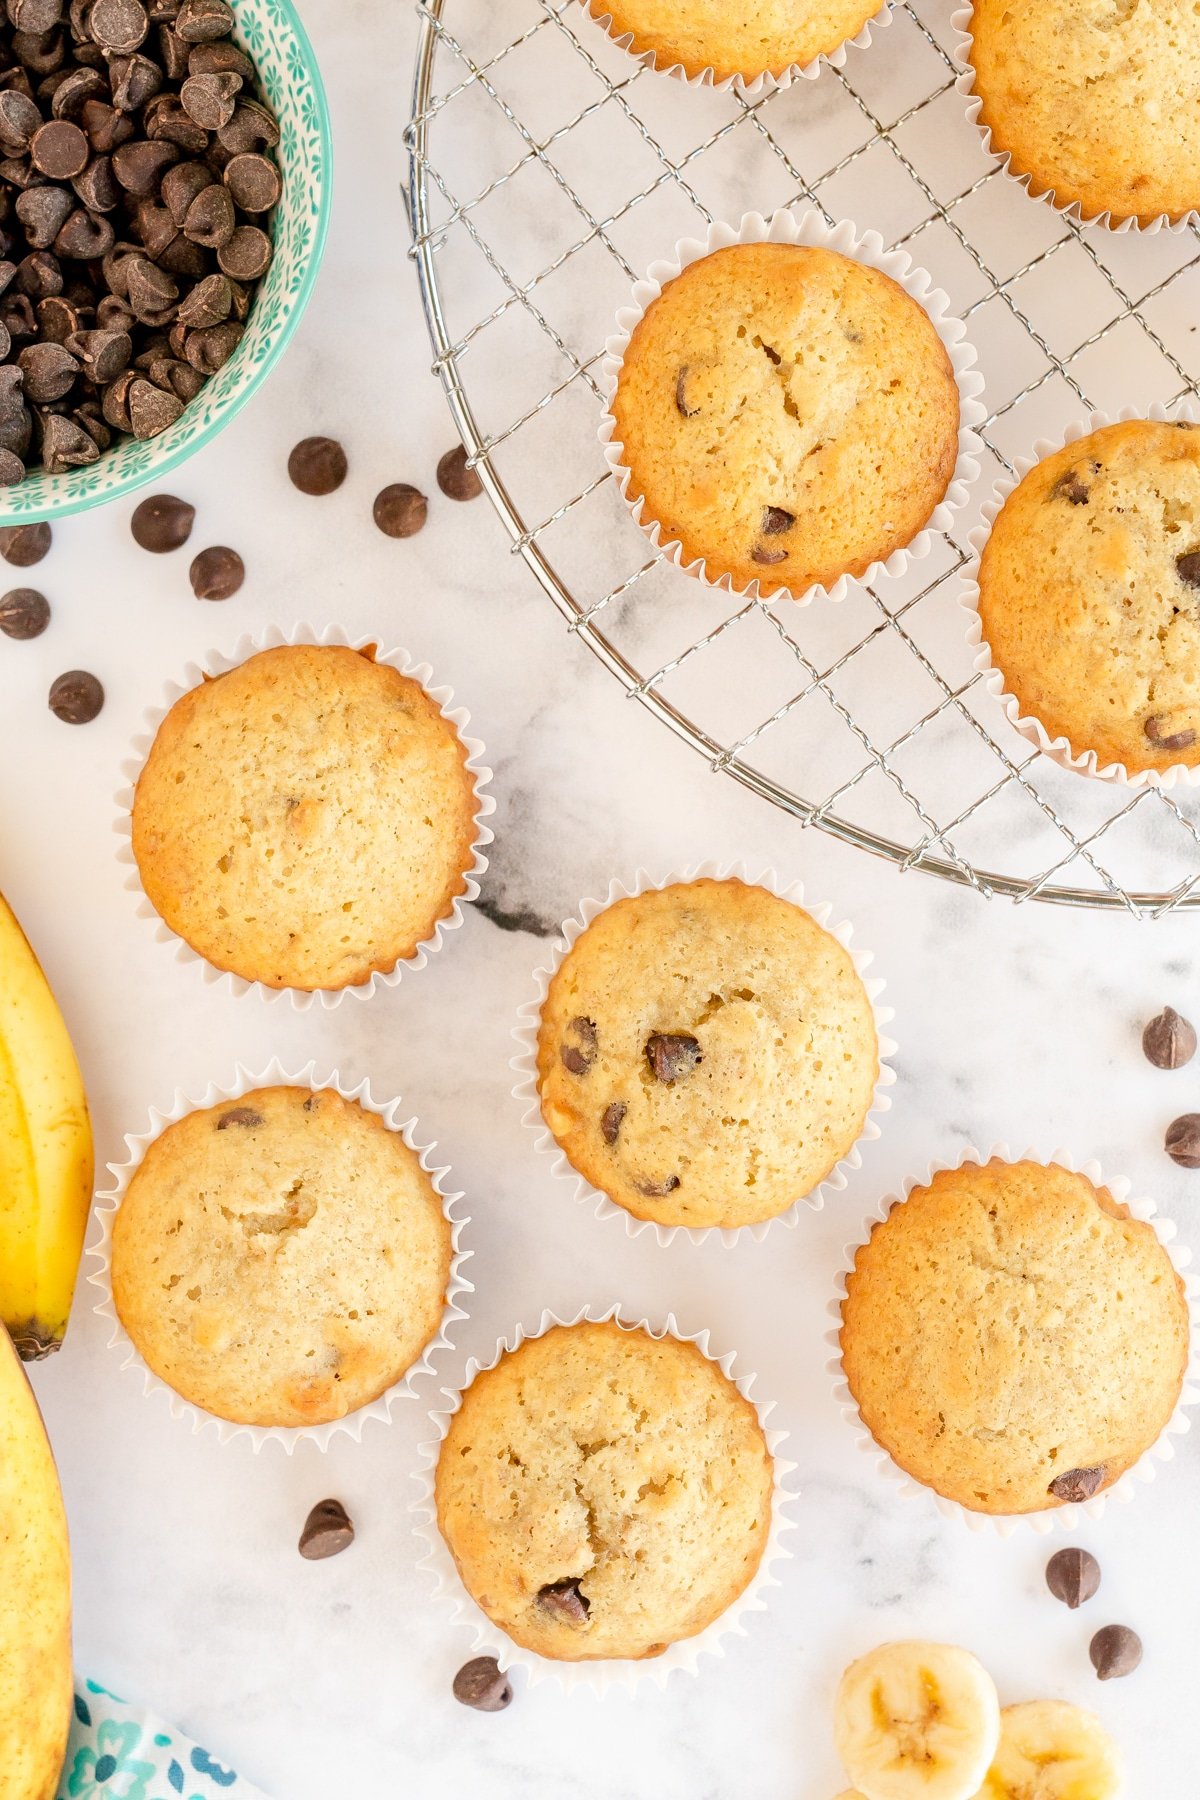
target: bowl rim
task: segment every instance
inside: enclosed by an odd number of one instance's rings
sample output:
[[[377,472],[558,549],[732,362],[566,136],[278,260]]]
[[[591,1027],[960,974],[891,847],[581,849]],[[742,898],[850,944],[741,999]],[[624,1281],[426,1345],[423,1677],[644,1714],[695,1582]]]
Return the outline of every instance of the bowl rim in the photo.
[[[116,502],[168,474],[208,445],[239,413],[275,369],[307,308],[323,259],[332,215],[333,150],[331,117],[323,76],[309,35],[294,0],[272,0],[283,13],[311,78],[323,164],[319,207],[312,245],[300,284],[295,291],[290,309],[272,346],[251,373],[233,403],[193,438],[112,488],[52,500],[42,509],[35,505],[9,506],[3,499],[5,490],[0,487],[0,527],[54,521]]]

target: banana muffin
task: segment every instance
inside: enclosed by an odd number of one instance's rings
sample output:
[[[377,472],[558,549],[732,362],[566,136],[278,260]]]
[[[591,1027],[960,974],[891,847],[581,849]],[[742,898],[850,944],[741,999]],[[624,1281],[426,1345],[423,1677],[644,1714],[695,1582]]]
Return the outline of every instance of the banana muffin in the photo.
[[[338,1419],[379,1396],[417,1362],[439,1329],[452,1268],[452,1231],[433,1183],[399,1133],[337,1091],[271,1086],[193,1113],[168,1126],[147,1150],[115,1214],[112,1236],[112,1285],[117,1314],[148,1367],[185,1399],[226,1420],[258,1426],[302,1427]]]
[[[1005,500],[981,557],[979,609],[984,640],[1021,712],[1038,720],[1051,737],[1065,737],[1075,755],[1094,752],[1101,767],[1116,761],[1132,774],[1200,763],[1200,435],[1189,425],[1138,420],[1107,427],[1072,443],[1037,465]]]
[[[844,1374],[866,1427],[897,1464],[915,1479],[973,1512],[1022,1515],[1090,1498],[1113,1484],[1160,1437],[1180,1397],[1189,1355],[1189,1316],[1183,1286],[1155,1231],[1083,1176],[1054,1165],[994,1160],[941,1172],[894,1207],[857,1253],[842,1308],[841,1349]]]
[[[220,678],[207,679],[177,700],[160,726],[136,787],[132,824],[133,849],[145,893],[166,924],[215,967],[274,988],[341,989],[412,956],[466,890],[466,873],[472,865],[477,804],[465,745],[421,685],[363,650],[298,644],[263,650]]]
[[[610,33],[618,37],[632,35],[632,54],[653,53],[660,67],[682,66],[688,76],[697,76],[711,68],[717,81],[739,76],[748,82],[765,73],[781,77],[791,66],[805,67],[857,35],[881,7],[882,0],[784,0],[666,0],[589,0],[589,10],[595,18],[611,17]]]
[[[659,1655],[671,1644],[704,1630],[739,1597],[757,1572],[771,1525],[773,1466],[755,1408],[695,1346],[609,1322],[557,1327],[504,1356],[494,1369],[477,1374],[452,1420],[436,1470],[436,1520],[466,1588],[481,1610],[518,1645],[555,1660],[638,1659]]]
[[[993,150],[1010,156],[1012,173],[1030,177],[1034,193],[1051,190],[1060,204],[1078,203],[1085,217],[1108,212],[1116,222],[1131,218],[1147,223],[1164,214],[1174,220],[1200,205],[1200,110],[1195,103],[1200,76],[1200,15],[1179,0],[1139,4],[1123,0],[975,0],[971,27],[974,91],[982,100],[980,123],[990,130]]]
[[[634,1216],[666,1225],[735,1228],[771,1219],[819,1186],[861,1135],[879,1075],[879,1046],[871,1002],[848,950],[799,906],[741,880],[701,880],[647,891],[604,909],[580,935],[554,974],[541,1012],[537,1050],[538,1089],[544,1121],[575,1170]]]
[[[621,462],[632,473],[627,498],[644,500],[643,524],[656,523],[667,541],[679,541],[685,561],[704,559],[706,578],[802,595],[814,585],[831,586],[843,575],[857,576],[913,540],[945,497],[956,465],[960,416],[958,388],[948,353],[926,311],[886,274],[828,249],[773,243],[730,245],[687,266],[652,302],[632,333],[611,405]]]

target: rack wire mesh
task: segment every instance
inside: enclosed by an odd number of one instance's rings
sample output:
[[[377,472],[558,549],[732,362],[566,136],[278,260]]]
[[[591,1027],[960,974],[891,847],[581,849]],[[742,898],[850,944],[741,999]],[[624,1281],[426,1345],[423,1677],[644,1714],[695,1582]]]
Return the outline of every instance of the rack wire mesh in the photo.
[[[625,56],[575,0],[423,0],[408,142],[412,243],[438,373],[469,455],[522,558],[578,637],[635,698],[711,763],[797,818],[895,863],[991,894],[1151,916],[1200,908],[1200,793],[1125,789],[1060,769],[1016,734],[973,666],[957,596],[980,503],[1017,456],[1086,415],[1188,396],[1200,364],[1200,235],[1193,229],[1149,235],[1083,227],[1026,195],[986,154],[957,89],[949,0],[911,0],[844,66],[758,100],[686,86]],[[692,580],[654,553],[624,507],[597,443],[603,348],[617,310],[649,263],[718,219],[805,205],[876,231],[932,273],[966,323],[987,380],[984,469],[970,508],[902,578],[855,585],[843,603],[742,600]]]

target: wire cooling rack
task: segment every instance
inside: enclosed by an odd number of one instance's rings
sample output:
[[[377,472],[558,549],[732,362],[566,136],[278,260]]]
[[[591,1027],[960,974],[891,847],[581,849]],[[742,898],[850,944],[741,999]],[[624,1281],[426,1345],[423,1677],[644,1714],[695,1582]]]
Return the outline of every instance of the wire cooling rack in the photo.
[[[1200,370],[1200,238],[1193,229],[1149,235],[1081,227],[1028,197],[985,153],[956,87],[949,0],[912,0],[839,68],[757,101],[689,86],[641,66],[618,49],[576,0],[424,0],[408,137],[410,224],[435,363],[464,443],[519,554],[580,639],[639,702],[720,770],[797,817],[877,855],[992,895],[1126,911],[1139,918],[1200,907],[1200,793],[1126,789],[1059,769],[1014,732],[973,666],[959,604],[967,538],[995,478],[1035,444],[1091,413],[1181,399]],[[970,508],[902,578],[855,585],[844,602],[743,601],[691,579],[655,553],[627,514],[597,443],[603,344],[632,285],[650,263],[716,219],[810,205],[902,247],[946,289],[977,350],[987,382],[984,469]]]

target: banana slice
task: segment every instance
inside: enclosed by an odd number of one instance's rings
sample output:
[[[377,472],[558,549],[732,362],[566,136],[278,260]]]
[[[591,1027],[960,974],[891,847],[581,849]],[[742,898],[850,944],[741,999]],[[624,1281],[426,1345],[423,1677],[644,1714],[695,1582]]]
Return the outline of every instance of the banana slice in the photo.
[[[1000,1736],[1000,1709],[995,1685],[975,1657],[959,1647],[916,1641],[884,1644],[850,1666],[843,1675],[835,1703],[834,1722],[836,1745],[848,1774],[866,1800],[974,1800],[996,1754]]]
[[[1122,1776],[1118,1751],[1094,1715],[1067,1703],[1046,1700],[1007,1707],[1002,1713],[1000,1746],[976,1800],[1113,1800],[1120,1792]]]

